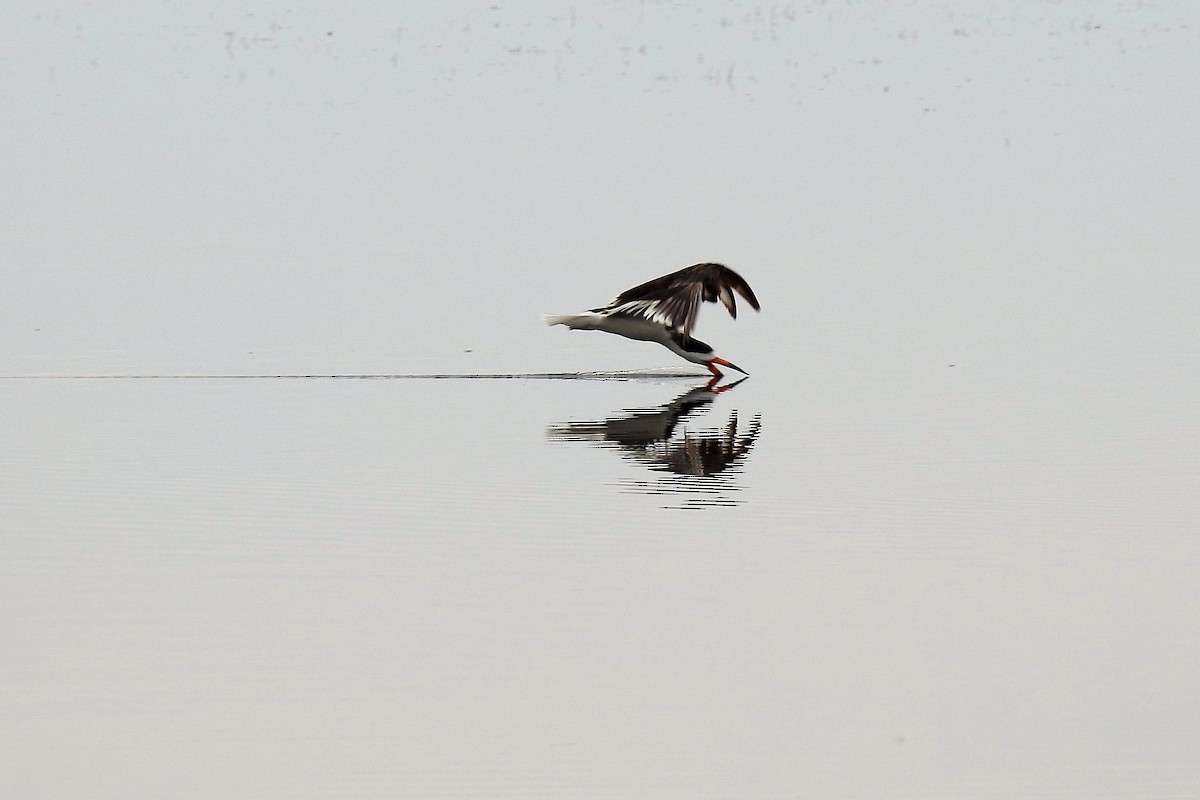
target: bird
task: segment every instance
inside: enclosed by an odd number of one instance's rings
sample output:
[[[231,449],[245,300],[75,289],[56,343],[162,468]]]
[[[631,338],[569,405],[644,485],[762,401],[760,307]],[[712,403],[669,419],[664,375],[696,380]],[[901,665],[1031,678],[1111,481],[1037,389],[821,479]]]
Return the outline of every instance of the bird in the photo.
[[[718,367],[723,366],[748,375],[743,369],[716,355],[713,347],[691,336],[702,302],[721,302],[733,318],[737,317],[735,291],[758,312],[760,305],[749,284],[731,268],[718,263],[700,263],[646,282],[623,292],[607,305],[576,314],[543,315],[543,320],[548,326],[563,325],[573,330],[597,330],[616,334],[632,339],[658,343],[688,361],[706,366],[715,381],[724,375]]]

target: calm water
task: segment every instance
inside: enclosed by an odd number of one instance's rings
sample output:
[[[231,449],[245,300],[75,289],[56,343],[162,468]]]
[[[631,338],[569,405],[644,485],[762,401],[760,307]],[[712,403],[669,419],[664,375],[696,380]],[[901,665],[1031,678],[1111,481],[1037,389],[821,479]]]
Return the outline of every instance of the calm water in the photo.
[[[5,380],[4,557],[5,791],[22,796],[632,796],[1187,796],[1200,782],[1195,750],[1194,666],[1200,653],[1194,610],[1199,599],[1195,445],[1177,434],[1195,413],[1164,398],[1113,408],[1120,396],[999,396],[957,368],[887,381],[840,375],[750,379],[717,396],[696,380],[127,379]]]
[[[1179,798],[1200,796],[1200,581],[1200,309],[1199,10],[1180,2],[853,3],[356,4],[342,8],[260,1],[222,9],[191,2],[99,9],[88,3],[6,3],[0,13],[4,102],[0,104],[0,605],[0,797],[909,798]],[[752,284],[764,307],[733,322],[712,306],[697,333],[753,376],[717,394],[659,347],[542,326],[538,314],[588,309],[653,276],[710,259],[729,263]]]

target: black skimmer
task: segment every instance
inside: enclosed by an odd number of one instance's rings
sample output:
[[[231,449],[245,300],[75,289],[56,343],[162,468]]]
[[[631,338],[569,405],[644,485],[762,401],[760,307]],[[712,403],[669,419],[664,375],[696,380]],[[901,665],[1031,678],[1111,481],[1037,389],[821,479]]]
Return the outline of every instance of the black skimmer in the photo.
[[[542,316],[547,325],[564,325],[573,330],[600,330],[633,339],[659,343],[686,360],[706,366],[716,380],[722,376],[719,365],[748,374],[738,366],[716,355],[712,347],[691,336],[701,303],[720,301],[735,320],[737,315],[735,292],[740,295],[757,311],[761,307],[751,288],[742,277],[728,267],[714,263],[701,263],[647,282],[621,293],[609,305],[577,314]]]

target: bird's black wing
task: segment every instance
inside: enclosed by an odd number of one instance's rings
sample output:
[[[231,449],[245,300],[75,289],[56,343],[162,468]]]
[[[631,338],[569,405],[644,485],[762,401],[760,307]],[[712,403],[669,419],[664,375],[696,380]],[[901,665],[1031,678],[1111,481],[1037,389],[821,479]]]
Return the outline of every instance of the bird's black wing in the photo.
[[[756,311],[761,307],[749,285],[736,272],[720,264],[706,263],[692,266],[647,282],[621,293],[606,309],[615,314],[643,317],[688,334],[693,330],[701,302],[721,302],[736,320],[737,312],[734,292],[741,295]]]

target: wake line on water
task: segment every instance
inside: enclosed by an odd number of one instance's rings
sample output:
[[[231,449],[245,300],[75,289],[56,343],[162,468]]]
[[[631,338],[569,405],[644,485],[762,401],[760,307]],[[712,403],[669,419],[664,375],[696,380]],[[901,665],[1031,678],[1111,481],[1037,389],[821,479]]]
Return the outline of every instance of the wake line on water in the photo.
[[[528,373],[431,373],[293,374],[57,374],[35,375],[0,375],[0,380],[613,380],[622,381],[680,379],[708,379],[705,373],[668,371],[594,371],[586,372]]]

